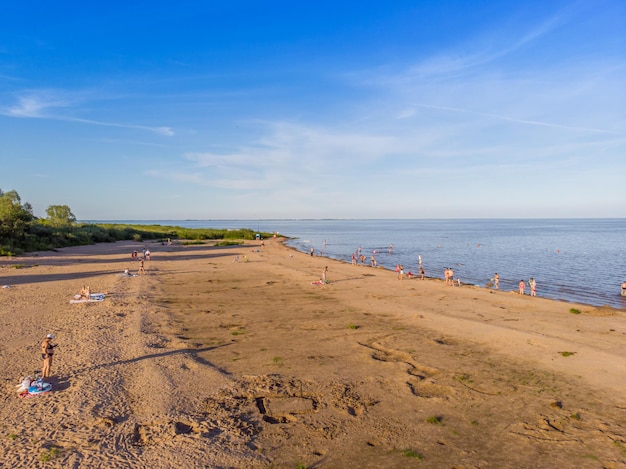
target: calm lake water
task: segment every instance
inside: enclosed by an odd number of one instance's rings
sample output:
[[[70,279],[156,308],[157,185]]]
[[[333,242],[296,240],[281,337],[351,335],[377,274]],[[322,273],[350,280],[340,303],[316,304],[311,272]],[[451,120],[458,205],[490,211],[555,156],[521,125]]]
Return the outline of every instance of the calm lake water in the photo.
[[[406,271],[418,272],[418,255],[422,254],[423,264],[428,277],[442,278],[445,267],[452,267],[463,283],[484,286],[489,283],[495,272],[500,273],[500,290],[516,290],[520,280],[536,279],[538,296],[599,306],[608,305],[619,308],[626,308],[626,298],[620,296],[620,285],[626,278],[626,219],[463,219],[459,220],[196,220],[122,221],[128,223],[171,225],[193,228],[247,228],[264,232],[277,232],[291,238],[286,244],[304,252],[309,252],[312,246],[317,255],[350,262],[352,253],[360,247],[367,258],[368,266],[373,250],[380,266],[394,270],[396,264],[402,264]],[[391,243],[394,251],[388,253]]]

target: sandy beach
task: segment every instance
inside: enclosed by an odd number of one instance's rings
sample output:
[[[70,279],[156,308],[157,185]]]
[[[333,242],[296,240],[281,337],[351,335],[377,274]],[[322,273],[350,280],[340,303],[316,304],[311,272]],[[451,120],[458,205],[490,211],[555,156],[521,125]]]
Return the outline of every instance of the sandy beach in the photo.
[[[439,279],[397,279],[395,272],[309,256],[283,246],[277,239],[237,246],[192,245],[125,242],[71,248],[0,260],[0,367],[3,389],[0,411],[0,468],[304,468],[427,468],[626,468],[626,311],[568,303],[471,286],[448,287]],[[57,347],[52,368],[52,393],[20,399],[15,391],[22,378],[41,370],[40,343],[47,333],[54,334]],[[144,276],[122,276],[124,268],[137,273],[138,264],[129,256],[146,245],[153,252]],[[69,304],[84,284],[107,295],[102,302]],[[316,285],[326,265],[330,284]]]

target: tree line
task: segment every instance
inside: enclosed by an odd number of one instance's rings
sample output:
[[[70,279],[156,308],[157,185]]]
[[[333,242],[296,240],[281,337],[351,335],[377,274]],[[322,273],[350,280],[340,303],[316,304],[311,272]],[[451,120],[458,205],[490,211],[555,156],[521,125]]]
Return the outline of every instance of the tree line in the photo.
[[[36,251],[50,250],[63,247],[127,240],[141,241],[146,240],[182,239],[195,241],[210,240],[253,240],[257,233],[249,229],[230,230],[220,229],[190,229],[173,226],[148,225],[105,224],[79,223],[68,205],[50,205],[46,210],[46,218],[35,217],[31,203],[23,202],[15,190],[4,192],[0,188],[0,256],[11,256]],[[267,237],[268,233],[261,233],[262,237]]]

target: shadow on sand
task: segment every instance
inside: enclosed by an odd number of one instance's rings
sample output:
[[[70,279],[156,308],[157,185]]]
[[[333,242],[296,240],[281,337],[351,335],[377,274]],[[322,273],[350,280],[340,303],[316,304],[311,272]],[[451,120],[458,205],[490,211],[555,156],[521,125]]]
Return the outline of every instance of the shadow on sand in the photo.
[[[132,364],[144,360],[157,359],[169,356],[181,354],[190,355],[197,362],[213,369],[226,376],[230,376],[229,372],[219,367],[199,356],[200,353],[205,352],[232,345],[232,343],[195,349],[193,348],[189,348],[165,351],[161,353],[150,354],[130,359],[100,364],[77,370],[69,375],[70,378],[80,374],[92,371],[99,369]]]

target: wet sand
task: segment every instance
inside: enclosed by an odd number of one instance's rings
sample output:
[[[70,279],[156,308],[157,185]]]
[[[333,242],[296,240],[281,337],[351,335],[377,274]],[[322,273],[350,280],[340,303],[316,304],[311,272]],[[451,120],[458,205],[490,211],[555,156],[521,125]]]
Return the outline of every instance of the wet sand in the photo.
[[[353,265],[296,252],[273,240],[241,246],[167,246],[127,242],[70,248],[0,261],[0,297],[0,369],[4,387],[1,410],[0,467],[153,467],[358,467],[531,468],[543,467],[626,468],[626,312],[562,302],[469,286],[447,287],[442,280],[396,279],[395,272]],[[34,374],[41,366],[39,343],[47,333],[55,333],[58,346],[52,369],[54,391],[46,396],[19,398],[15,392],[22,376]],[[122,277],[124,269],[138,270],[129,253],[146,245],[153,251],[144,276]],[[109,295],[100,303],[68,304],[84,283]],[[313,285],[327,265],[330,284]]]

